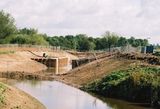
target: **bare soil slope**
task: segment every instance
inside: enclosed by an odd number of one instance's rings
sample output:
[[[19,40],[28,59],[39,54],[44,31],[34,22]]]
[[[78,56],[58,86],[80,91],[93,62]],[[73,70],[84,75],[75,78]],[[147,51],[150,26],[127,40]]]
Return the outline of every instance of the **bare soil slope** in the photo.
[[[61,80],[66,83],[69,84],[76,85],[74,86],[79,87],[85,84],[100,78],[107,74],[109,74],[113,71],[124,68],[126,68],[132,64],[136,62],[132,60],[124,60],[126,59],[121,60],[114,58],[105,58],[103,59],[97,60],[85,65],[81,66],[78,68],[76,68],[70,71],[68,74],[61,76],[60,77]]]
[[[52,57],[56,57],[60,58],[62,57],[66,57],[70,59],[77,59],[77,57],[68,53],[64,51],[51,51],[38,49],[34,48],[36,49],[31,48],[28,50],[26,47],[26,49],[24,48],[15,48],[17,49],[9,48],[0,48],[0,72],[17,72],[15,71],[20,72],[25,72],[34,73],[42,71],[47,69],[48,68],[44,65],[35,61],[34,61],[30,59],[38,56],[35,56],[37,55],[41,56],[43,56],[43,53],[46,53],[47,56]],[[13,51],[13,53],[10,53],[10,51]],[[32,51],[30,52],[29,52],[30,50],[31,49]],[[34,53],[30,53],[32,52]],[[34,54],[35,54],[37,54],[35,55]]]
[[[12,87],[9,86],[2,83],[0,83],[2,85],[4,86],[2,87],[6,87],[5,91],[4,92],[4,96],[5,96],[4,101],[5,102],[0,105],[0,109],[46,109],[39,101],[25,93],[25,92],[19,90],[19,89]]]
[[[1,54],[0,55],[0,72],[8,72],[6,71],[12,72],[16,71],[23,72],[28,72],[33,73],[41,71],[46,69],[48,68],[44,65],[30,59],[32,56],[33,58],[32,54],[31,54],[28,52],[13,52],[15,53]]]

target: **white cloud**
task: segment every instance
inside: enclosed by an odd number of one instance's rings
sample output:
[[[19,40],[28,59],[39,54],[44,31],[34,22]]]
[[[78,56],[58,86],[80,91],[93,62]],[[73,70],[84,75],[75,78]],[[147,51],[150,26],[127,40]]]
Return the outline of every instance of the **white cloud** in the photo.
[[[130,36],[136,36],[140,38],[145,38],[150,37],[151,42],[160,43],[160,30],[159,32],[160,26],[160,0],[0,0],[0,8],[12,14],[16,21],[18,27],[22,28],[25,27],[31,27],[38,28],[40,32],[48,33],[50,35],[76,34],[80,33],[84,33],[89,35],[98,36],[102,34],[107,30],[109,30],[123,35]]]

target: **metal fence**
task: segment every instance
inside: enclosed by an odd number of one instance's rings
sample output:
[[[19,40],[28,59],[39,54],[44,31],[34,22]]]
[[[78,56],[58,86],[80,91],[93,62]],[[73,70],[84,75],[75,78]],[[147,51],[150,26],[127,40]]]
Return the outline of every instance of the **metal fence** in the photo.
[[[126,45],[128,46],[117,47],[113,47],[109,49],[104,50],[108,52],[111,51],[109,52],[117,51],[125,53],[137,52],[141,52],[141,47],[133,47],[130,45]]]
[[[38,45],[24,44],[0,44],[0,48],[8,47],[13,48],[39,48],[37,49],[45,48],[55,50],[61,50],[61,47],[59,46],[52,46]]]

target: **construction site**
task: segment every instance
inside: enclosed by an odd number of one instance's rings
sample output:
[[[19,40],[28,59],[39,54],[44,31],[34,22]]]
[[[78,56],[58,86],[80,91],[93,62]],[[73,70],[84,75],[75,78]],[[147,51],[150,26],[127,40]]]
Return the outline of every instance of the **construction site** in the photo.
[[[58,49],[52,47],[28,46],[10,45],[0,46],[0,77],[1,77],[0,81],[4,82],[8,81],[4,78],[19,80],[24,80],[49,81],[47,80],[54,81],[58,81],[77,88],[81,88],[87,84],[100,79],[107,75],[110,75],[113,71],[122,70],[126,69],[132,66],[155,66],[158,68],[160,64],[160,58],[151,54],[144,54],[136,52],[121,52],[114,50],[111,52],[102,51],[96,52],[82,52],[72,51],[66,50],[66,51]],[[133,107],[133,109],[139,107]],[[143,108],[138,108],[141,109],[145,109]],[[6,109],[8,108],[7,106]]]
[[[101,63],[104,63],[104,68],[105,66],[109,68],[111,68],[112,67],[106,66],[104,62],[111,61],[115,62],[114,61],[118,63],[119,61],[123,63],[123,62],[128,61],[132,62],[135,61],[141,61],[145,63],[151,64],[158,65],[160,64],[159,59],[158,57],[148,54],[143,54],[136,52],[129,51],[125,52],[114,51],[110,52],[101,51],[99,52],[86,52],[66,51],[49,47],[34,46],[20,45],[8,45],[2,46],[1,44],[0,51],[0,63],[1,61],[0,71],[1,73],[14,72],[33,74],[39,74],[45,76],[42,72],[51,69],[52,73],[56,75],[66,75],[71,73],[75,70],[88,69],[90,68],[82,68],[80,67],[85,67],[91,65],[95,65],[95,63],[97,67],[101,67]],[[121,63],[120,63],[116,65],[121,65]],[[115,65],[111,65],[111,66],[115,66],[116,64]],[[112,62],[109,63],[112,64]]]

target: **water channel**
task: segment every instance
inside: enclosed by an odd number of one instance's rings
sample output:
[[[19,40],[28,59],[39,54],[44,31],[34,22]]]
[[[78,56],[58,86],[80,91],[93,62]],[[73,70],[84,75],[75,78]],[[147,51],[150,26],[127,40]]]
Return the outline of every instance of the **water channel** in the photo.
[[[149,109],[149,108],[133,105],[133,104],[122,101],[121,100],[107,99],[103,101],[95,97],[94,97],[87,93],[80,90],[64,84],[56,81],[37,81],[25,80],[21,81],[13,80],[7,83],[18,88],[29,94],[34,97],[38,100],[43,104],[45,105],[47,109]]]

